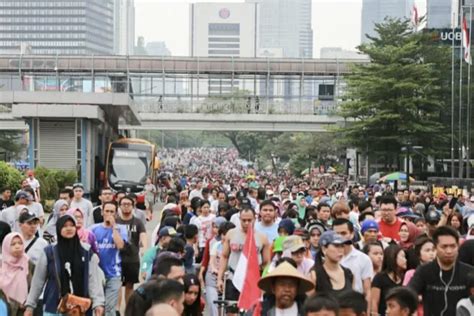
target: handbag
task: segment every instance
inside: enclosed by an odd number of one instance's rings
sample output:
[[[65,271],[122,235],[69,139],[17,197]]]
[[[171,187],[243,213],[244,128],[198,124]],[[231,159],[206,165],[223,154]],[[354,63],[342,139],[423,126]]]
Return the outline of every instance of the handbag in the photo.
[[[65,294],[61,299],[58,306],[58,312],[70,316],[84,316],[89,309],[92,303],[91,299],[78,296],[71,294]]]
[[[88,298],[81,297],[73,294],[68,293],[61,298],[57,308],[58,313],[64,314],[68,316],[85,316],[87,311],[88,311],[92,304],[92,299]],[[56,277],[58,284],[59,293],[61,293],[61,284],[58,273],[56,263],[56,258],[54,249],[51,249],[52,251],[54,268]],[[72,283],[70,280],[70,288],[73,289]],[[67,272],[71,275],[70,271]]]

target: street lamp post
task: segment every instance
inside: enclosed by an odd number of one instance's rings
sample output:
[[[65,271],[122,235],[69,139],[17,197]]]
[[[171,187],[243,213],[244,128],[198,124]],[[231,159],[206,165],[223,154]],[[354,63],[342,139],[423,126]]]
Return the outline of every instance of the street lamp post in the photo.
[[[406,185],[407,190],[409,190],[410,186],[410,145],[411,145],[408,141],[406,149]]]

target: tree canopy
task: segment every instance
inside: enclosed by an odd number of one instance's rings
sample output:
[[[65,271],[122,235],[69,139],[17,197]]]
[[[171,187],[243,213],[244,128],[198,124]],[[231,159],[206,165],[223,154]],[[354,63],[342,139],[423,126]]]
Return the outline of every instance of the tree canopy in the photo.
[[[346,146],[354,147],[382,154],[388,163],[396,161],[402,147],[408,144],[423,146],[425,152],[434,153],[448,139],[447,130],[443,122],[450,112],[447,100],[450,75],[450,59],[449,49],[433,42],[431,34],[413,31],[408,20],[386,18],[383,22],[375,25],[376,36],[368,38],[372,41],[358,47],[360,52],[369,56],[371,63],[364,65],[355,65],[353,74],[346,78],[347,86],[346,101],[341,104],[339,113],[349,121],[346,125],[338,130],[342,141]]]

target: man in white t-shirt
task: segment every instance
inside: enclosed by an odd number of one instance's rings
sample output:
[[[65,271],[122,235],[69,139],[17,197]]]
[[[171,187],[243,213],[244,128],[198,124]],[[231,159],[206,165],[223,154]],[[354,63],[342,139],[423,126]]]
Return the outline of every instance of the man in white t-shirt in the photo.
[[[374,275],[373,266],[370,258],[366,254],[356,249],[351,243],[344,245],[344,256],[340,263],[343,266],[351,270],[354,277],[354,290],[365,295],[366,301],[370,304],[371,281]],[[333,230],[340,235],[346,240],[353,240],[354,236],[354,226],[350,220],[340,218],[333,221]]]
[[[19,218],[19,222],[20,232],[24,240],[25,251],[32,263],[36,265],[44,249],[48,244],[48,242],[42,238],[37,236],[36,235],[39,225],[39,219],[37,215],[32,212],[27,211],[20,214]]]
[[[29,170],[27,174],[28,176],[27,181],[29,186],[34,190],[35,194],[35,199],[38,203],[39,202],[41,201],[40,192],[40,184],[38,180],[34,177],[34,173],[33,170]]]

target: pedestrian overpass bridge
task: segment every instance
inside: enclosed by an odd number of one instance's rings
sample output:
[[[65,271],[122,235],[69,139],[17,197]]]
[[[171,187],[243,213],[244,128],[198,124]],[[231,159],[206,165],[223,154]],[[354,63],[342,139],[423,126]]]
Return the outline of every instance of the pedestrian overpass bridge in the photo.
[[[39,165],[49,168],[77,171],[79,181],[83,183],[87,191],[97,188],[96,180],[97,166],[104,165],[109,141],[116,138],[120,130],[154,129],[159,130],[220,130],[325,132],[330,127],[345,122],[336,114],[345,86],[343,78],[352,72],[351,65],[368,63],[362,60],[314,59],[216,58],[129,56],[49,56],[1,55],[0,60],[0,129],[7,130],[15,129],[29,131],[28,160],[32,169]]]
[[[332,125],[342,123],[343,119],[335,115],[345,87],[343,77],[351,72],[351,65],[368,63],[364,60],[312,59],[222,58],[126,56],[7,56],[0,56],[0,129],[25,129],[25,121],[41,112],[41,117],[53,117],[60,112],[59,119],[68,116],[60,110],[67,106],[63,101],[68,100],[80,107],[73,112],[76,117],[81,117],[80,109],[88,105],[97,106],[104,111],[104,116],[107,120],[112,116],[111,122],[117,129],[197,130],[299,131],[322,132]],[[123,105],[119,108],[107,108],[103,97],[110,94],[128,99],[128,106]],[[44,110],[28,114],[24,111],[32,105]]]

